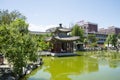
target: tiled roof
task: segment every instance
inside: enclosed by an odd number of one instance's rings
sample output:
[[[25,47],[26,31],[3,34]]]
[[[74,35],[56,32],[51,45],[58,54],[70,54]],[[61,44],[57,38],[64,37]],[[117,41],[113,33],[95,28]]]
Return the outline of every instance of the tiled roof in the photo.
[[[69,28],[58,27],[52,28],[51,28],[45,31],[48,32],[54,32],[58,31],[63,32],[70,32],[72,30]]]
[[[61,37],[57,36],[55,37],[50,37],[45,40],[48,41],[52,41],[54,39],[62,41],[74,41],[80,39],[80,37],[79,36],[67,37]]]

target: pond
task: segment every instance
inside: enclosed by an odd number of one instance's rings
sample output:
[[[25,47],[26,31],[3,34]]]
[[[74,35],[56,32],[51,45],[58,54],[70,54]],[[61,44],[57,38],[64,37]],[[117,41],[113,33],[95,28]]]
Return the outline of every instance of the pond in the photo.
[[[120,58],[116,56],[119,54],[118,52],[118,54],[114,53],[113,53],[112,57],[100,57],[80,56],[64,57],[44,57],[43,60],[44,60],[44,64],[37,69],[32,72],[31,74],[27,76],[25,80],[120,80]]]

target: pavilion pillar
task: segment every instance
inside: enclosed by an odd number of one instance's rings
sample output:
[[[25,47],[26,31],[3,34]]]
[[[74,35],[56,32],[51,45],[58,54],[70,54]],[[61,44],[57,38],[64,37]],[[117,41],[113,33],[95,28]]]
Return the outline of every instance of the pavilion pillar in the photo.
[[[71,52],[73,52],[73,42],[71,42]]]

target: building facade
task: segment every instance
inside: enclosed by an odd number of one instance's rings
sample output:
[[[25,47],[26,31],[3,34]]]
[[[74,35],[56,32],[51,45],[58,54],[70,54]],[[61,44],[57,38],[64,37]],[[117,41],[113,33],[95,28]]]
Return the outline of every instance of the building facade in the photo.
[[[80,21],[76,23],[79,27],[80,25],[80,28],[84,30],[85,34],[85,36],[89,35],[90,34],[95,34],[97,39],[98,39],[97,43],[100,44],[104,44],[104,42],[105,42],[108,35],[109,34],[119,34],[120,32],[120,28],[114,27],[116,26],[111,26],[106,29],[102,28],[101,27],[98,31],[98,25],[95,23],[88,22],[82,21]]]
[[[101,32],[98,31],[98,25],[95,23],[88,22],[82,21],[78,22],[77,21],[77,25],[81,27],[80,28],[84,30],[86,38],[89,34],[94,34],[96,37],[98,41],[97,40],[97,44],[102,45],[103,45],[106,40],[107,36],[106,31],[105,29],[101,29]]]
[[[111,27],[106,28],[108,29],[100,28],[98,32],[100,33],[109,34],[117,34],[117,36],[120,32],[120,28],[113,26],[109,26]]]
[[[81,27],[80,28],[84,30],[86,32],[98,32],[98,25],[95,23],[88,22],[82,21],[78,22],[77,21],[77,25]]]

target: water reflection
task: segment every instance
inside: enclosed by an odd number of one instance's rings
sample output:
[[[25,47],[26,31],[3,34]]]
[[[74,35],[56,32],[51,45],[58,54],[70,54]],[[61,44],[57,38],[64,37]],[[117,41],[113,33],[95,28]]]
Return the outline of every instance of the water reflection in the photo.
[[[107,55],[103,56],[102,57],[103,53],[96,53],[102,56],[96,57],[87,57],[83,56],[71,57],[58,57],[60,58],[54,57],[45,57],[43,58],[44,62],[43,66],[39,69],[34,72],[34,74],[30,75],[31,76],[27,79],[30,80],[114,80],[112,79],[117,80],[119,80],[120,78],[119,73],[120,75],[120,56],[118,54],[114,53],[110,54],[112,53],[107,53],[105,54]],[[105,57],[108,56],[110,57]]]
[[[61,58],[49,59],[51,58],[45,59],[45,66],[50,66],[43,71],[50,73],[51,74],[51,78],[49,79],[54,80],[72,80],[67,76],[71,75],[76,74],[74,75],[78,75],[80,74],[94,72],[98,71],[99,67],[98,69],[98,63],[97,59],[85,57],[63,57],[65,58]]]
[[[110,61],[109,62],[109,66],[112,68],[116,68],[120,66],[120,61],[112,60]]]
[[[28,78],[28,80],[49,80],[51,75],[50,74],[50,73],[43,71],[48,67],[44,67],[41,69],[36,73],[34,73],[36,74]],[[42,74],[41,75],[41,73],[42,73]]]

